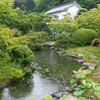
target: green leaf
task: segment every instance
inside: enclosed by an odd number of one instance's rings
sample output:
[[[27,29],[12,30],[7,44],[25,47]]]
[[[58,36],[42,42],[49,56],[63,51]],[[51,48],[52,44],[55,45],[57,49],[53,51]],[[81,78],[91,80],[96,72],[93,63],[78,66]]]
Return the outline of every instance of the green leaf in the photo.
[[[98,98],[100,100],[100,92],[94,92],[94,93]]]
[[[77,87],[84,88],[86,87],[84,85],[80,85]]]
[[[85,75],[88,74],[87,71],[83,70],[83,71],[80,72]]]
[[[91,70],[87,70],[87,73],[91,73]]]
[[[85,87],[90,88],[92,85],[90,83],[86,83],[86,80],[83,80],[82,83]]]
[[[82,89],[78,87],[77,87],[75,88],[74,89],[74,90],[78,90],[78,91]]]
[[[47,100],[52,100],[54,99],[50,96],[48,95],[44,95],[46,96],[42,99]]]
[[[87,76],[82,73],[77,73],[75,77],[78,78],[85,78],[83,77]]]
[[[84,90],[80,90],[82,91],[75,91],[73,94],[73,95],[78,96],[82,94],[83,92],[84,94]]]
[[[93,88],[94,88],[94,90],[99,92],[100,90],[100,86],[95,85]]]
[[[76,82],[76,79],[73,79],[69,82],[72,83]]]
[[[60,100],[65,100],[66,99],[66,95],[62,95],[64,96],[59,99]]]
[[[86,82],[93,82],[93,80],[91,79],[86,79]]]
[[[95,67],[93,66],[89,66],[89,69],[94,70]]]
[[[84,97],[80,97],[76,100],[88,100]]]

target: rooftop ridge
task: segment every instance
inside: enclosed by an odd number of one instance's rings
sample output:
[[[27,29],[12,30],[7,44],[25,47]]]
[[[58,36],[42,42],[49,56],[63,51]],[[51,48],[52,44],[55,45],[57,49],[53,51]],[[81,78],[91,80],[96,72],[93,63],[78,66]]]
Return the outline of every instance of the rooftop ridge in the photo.
[[[64,6],[75,3],[78,3],[76,1],[72,1],[72,2],[67,3],[56,6],[55,5],[52,9]]]

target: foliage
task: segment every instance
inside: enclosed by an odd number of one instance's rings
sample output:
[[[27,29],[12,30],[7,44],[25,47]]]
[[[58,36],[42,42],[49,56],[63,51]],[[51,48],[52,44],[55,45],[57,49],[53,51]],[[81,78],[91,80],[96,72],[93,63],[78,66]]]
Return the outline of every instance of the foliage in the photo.
[[[16,46],[9,47],[8,50],[9,54],[11,57],[12,62],[16,61],[16,63],[20,63],[24,65],[26,65],[30,64],[30,62],[34,59],[34,55],[32,51],[26,46],[20,45],[14,45]]]
[[[43,99],[46,100],[53,100],[53,98],[51,96],[47,95],[45,95]],[[66,95],[62,95],[64,96],[57,100],[65,100],[66,99]]]
[[[77,78],[81,78],[82,84],[81,84],[74,88],[75,91],[74,91],[73,95],[77,96],[81,96],[77,99],[79,100],[83,99],[81,100],[89,100],[87,99],[85,98],[87,97],[81,97],[84,92],[89,91],[93,91],[95,95],[99,98],[98,93],[99,95],[100,88],[100,84],[93,82],[93,80],[89,78],[85,78],[85,79],[83,78],[87,76],[86,75],[90,74],[92,69],[93,71],[95,67],[93,66],[89,66],[89,70],[84,70],[79,72],[81,73],[78,73],[73,77]],[[74,83],[75,81],[75,79],[73,79],[69,82]]]
[[[94,30],[90,29],[80,29],[76,31],[73,35],[74,38],[82,44],[80,45],[90,45],[92,40],[97,37],[97,34]]]
[[[76,41],[75,40],[75,39],[70,37],[69,35],[71,34],[67,33],[61,33],[61,34],[56,37],[56,39],[60,42],[55,43],[54,45],[55,47],[66,48],[66,49],[76,47],[80,45],[80,43]]]
[[[8,46],[6,41],[3,37],[0,31],[0,48],[1,52],[6,51],[6,50]]]

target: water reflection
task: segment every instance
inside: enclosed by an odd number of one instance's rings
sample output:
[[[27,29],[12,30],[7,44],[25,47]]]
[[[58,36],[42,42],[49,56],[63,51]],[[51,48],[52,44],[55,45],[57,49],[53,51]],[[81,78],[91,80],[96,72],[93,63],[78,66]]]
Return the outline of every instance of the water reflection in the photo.
[[[42,100],[43,96],[47,94],[51,95],[50,94],[57,91],[62,88],[65,89],[66,86],[69,85],[69,78],[71,78],[72,73],[71,75],[72,70],[77,70],[81,65],[74,61],[74,59],[68,57],[60,56],[55,53],[56,52],[52,50],[50,51],[34,51],[35,57],[35,63],[38,63],[38,66],[36,66],[41,68],[41,70],[35,71],[32,76],[26,76],[24,81],[19,81],[21,82],[11,84],[10,86],[12,87],[16,87],[16,90],[12,90],[8,87],[6,87],[1,90],[0,89],[0,94],[3,94],[0,96],[0,100],[27,100],[29,99]]]

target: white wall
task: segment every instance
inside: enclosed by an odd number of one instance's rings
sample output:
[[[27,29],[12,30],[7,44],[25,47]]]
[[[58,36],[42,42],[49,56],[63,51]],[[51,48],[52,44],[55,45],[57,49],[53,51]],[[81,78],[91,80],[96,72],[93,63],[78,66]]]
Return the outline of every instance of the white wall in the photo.
[[[72,17],[73,20],[74,18],[74,16],[78,13],[76,12],[80,9],[75,5],[71,7],[68,9],[68,12],[63,12],[65,11],[61,12],[56,12],[48,15],[51,15],[49,16],[58,15],[60,20],[64,17],[63,15],[67,14],[69,12],[71,17]]]

